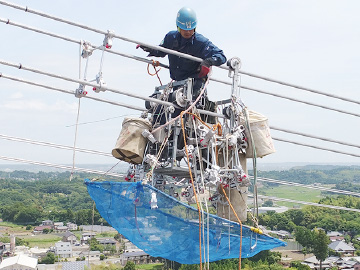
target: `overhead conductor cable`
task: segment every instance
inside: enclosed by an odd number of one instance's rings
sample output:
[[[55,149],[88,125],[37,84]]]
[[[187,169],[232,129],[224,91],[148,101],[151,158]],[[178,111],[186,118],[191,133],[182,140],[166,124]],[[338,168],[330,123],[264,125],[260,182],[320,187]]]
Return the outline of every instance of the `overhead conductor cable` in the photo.
[[[0,60],[0,64],[1,64],[37,73],[48,76],[53,77],[64,80],[78,83],[84,85],[92,86],[93,87],[97,87],[98,85],[93,83],[81,80],[74,79],[67,77],[47,72],[36,69],[35,68],[27,67],[21,64],[17,64],[8,62],[3,60]],[[164,101],[149,97],[142,96],[135,94],[132,92],[121,91],[116,89],[105,86],[104,85],[104,90],[107,90],[112,92],[129,96],[141,99],[146,100],[160,104],[170,106],[175,106],[175,105],[169,102]],[[360,114],[356,114],[354,113],[336,109],[321,105],[315,105],[317,106],[342,113],[348,114],[353,116],[360,117]],[[209,112],[204,110],[204,111],[200,112],[202,113],[210,115],[214,115],[214,113],[213,112]],[[307,104],[311,104],[311,103],[303,101],[298,101]],[[243,89],[246,89],[246,87],[242,86]]]
[[[72,94],[74,94],[74,91],[69,91],[57,88],[28,81],[10,76],[5,75],[1,73],[0,72],[0,77],[29,84],[42,87],[44,88],[62,92]],[[304,146],[318,149],[333,152],[352,156],[359,157],[360,157],[359,155],[354,154],[321,147],[301,143],[283,139],[273,137],[274,140],[276,140]],[[109,103],[114,105],[123,106],[132,109],[140,111],[141,111],[145,110],[143,108],[117,102],[114,102],[97,98],[88,96],[84,97],[87,98],[103,102]],[[206,111],[200,110],[199,111],[199,112],[220,117],[224,117],[223,115]],[[344,143],[344,145],[346,145],[358,147],[357,145],[352,145],[348,143]],[[309,136],[307,137],[312,137],[316,138],[316,136],[307,135]],[[167,104],[172,105],[171,103],[165,102],[163,103]],[[159,101],[156,99],[154,99],[154,103],[155,102]],[[294,132],[286,131],[290,133],[296,133]],[[328,139],[331,141],[336,142],[336,141]],[[278,128],[273,128],[276,129],[280,129]],[[88,84],[91,85],[93,84]],[[337,142],[340,143],[342,142]]]
[[[2,73],[0,73],[0,78],[8,79],[11,80],[36,86],[51,90],[57,91],[73,95],[75,94],[75,91],[71,91],[58,88],[47,85],[37,83],[23,79],[11,76],[6,75]],[[99,98],[95,97],[87,96],[87,95],[82,98],[92,99],[93,100],[111,104],[114,105],[124,107],[135,110],[139,111],[143,111],[146,109],[134,105],[130,105],[126,103],[117,102]]]
[[[29,7],[25,7],[4,1],[0,1],[0,4],[7,6],[44,17],[50,19],[68,24],[74,26],[101,34],[105,35],[109,32],[93,28],[86,25],[74,22],[61,18],[42,12],[30,9]],[[305,87],[300,86],[293,84],[288,83],[262,76],[252,73],[244,71],[238,71],[242,74],[260,79],[284,85],[298,89],[322,95],[329,97],[334,98],[353,103],[360,104],[360,101],[355,100],[348,98],[343,97],[324,92],[319,91]],[[201,62],[203,59],[182,53],[159,46],[155,46],[121,36],[114,34],[113,37],[119,39],[136,44],[139,44],[146,47],[164,52],[170,54],[182,57],[191,60]],[[229,71],[229,66],[223,65],[218,67]]]
[[[332,108],[324,105],[315,104],[310,102],[300,100],[293,98],[288,97],[273,93],[267,92],[262,90],[251,88],[252,87],[243,86],[244,89],[261,93],[271,95],[277,97],[286,99],[302,103],[309,105],[323,108],[343,113],[352,115],[357,116],[357,114],[352,113],[337,109]],[[17,23],[12,22],[8,19],[0,19],[1,23],[2,22],[29,30],[61,39],[79,44],[83,41],[80,41],[42,30],[30,27]],[[104,50],[107,52],[111,53],[132,59],[150,64],[154,62],[151,60],[136,56],[122,53],[111,50]],[[221,80],[213,78],[210,78],[210,80],[229,85],[232,83]],[[340,98],[340,99],[351,102],[358,103],[356,101],[345,98]],[[338,96],[334,96],[327,93],[323,94],[329,97],[338,98]],[[160,67],[170,68],[166,65],[158,62]],[[310,91],[315,93],[315,90]],[[95,46],[94,49],[98,49]],[[257,76],[260,77],[262,76]]]

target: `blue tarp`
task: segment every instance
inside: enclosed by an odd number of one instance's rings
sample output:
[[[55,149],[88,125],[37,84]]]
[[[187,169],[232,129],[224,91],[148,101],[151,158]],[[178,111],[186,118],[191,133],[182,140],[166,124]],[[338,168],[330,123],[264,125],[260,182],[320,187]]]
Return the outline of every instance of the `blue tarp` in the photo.
[[[199,229],[198,210],[181,202],[149,185],[144,185],[140,182],[92,182],[86,178],[85,182],[89,193],[102,217],[115,229],[138,247],[153,257],[161,257],[184,264],[199,264]],[[238,258],[240,249],[240,225],[214,215],[204,213],[204,224],[210,226],[204,228],[204,234],[202,238],[202,257],[204,262],[204,251],[206,257],[209,250],[209,261],[213,261],[231,258]],[[242,258],[251,257],[263,250],[267,250],[287,244],[283,241],[266,235],[262,235],[252,232],[249,226],[243,226],[242,239]],[[154,191],[156,195],[158,208],[151,209],[151,198]]]

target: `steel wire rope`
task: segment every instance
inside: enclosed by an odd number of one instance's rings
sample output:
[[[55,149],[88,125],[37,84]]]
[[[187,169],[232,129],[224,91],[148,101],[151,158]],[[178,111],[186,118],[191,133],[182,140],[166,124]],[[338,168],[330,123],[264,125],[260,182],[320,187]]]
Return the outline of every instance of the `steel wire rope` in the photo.
[[[243,229],[243,225],[235,210],[232,205],[231,202],[226,194],[225,190],[223,186],[224,185],[220,183],[220,186],[229,205],[240,225],[240,243],[239,260],[239,270],[241,270],[241,263],[242,245],[242,239]],[[229,196],[230,194],[230,188],[229,190]]]
[[[210,76],[209,76],[203,86],[199,94],[199,95],[191,105],[186,110],[181,112],[178,116],[169,121],[168,122],[152,131],[152,133],[153,133],[162,128],[169,125],[174,122],[178,119],[180,118],[182,132],[183,134],[184,143],[185,147],[185,151],[188,165],[191,182],[199,214],[199,243],[200,263],[200,270],[202,270],[202,261],[201,234],[201,224],[202,220],[201,217],[201,213],[199,203],[196,192],[194,181],[191,170],[189,153],[187,147],[185,130],[183,118],[184,114],[185,114],[191,110],[197,103],[203,95],[206,89],[207,84],[208,86]],[[173,150],[176,151],[176,149]]]
[[[3,139],[11,141],[21,142],[35,145],[46,146],[66,150],[73,150],[73,146],[69,146],[52,143],[48,142],[33,140],[28,139],[24,138],[10,136],[2,134],[0,134],[0,139]],[[74,149],[79,152],[87,153],[92,154],[113,157],[110,153],[100,151],[74,147],[76,148]]]
[[[23,29],[30,30],[36,32],[54,37],[75,43],[80,44],[82,44],[82,41],[80,41],[67,37],[56,34],[42,30],[23,25],[18,23],[12,22],[8,19],[1,19],[0,17],[0,22],[4,22],[4,23],[23,28]],[[316,106],[332,110],[338,111],[337,109],[333,109],[326,106],[314,104],[309,102],[303,101],[299,101],[295,99],[288,97],[260,90],[248,87],[245,86],[244,89],[274,96],[294,101],[296,101],[307,104],[308,105]],[[111,50],[104,50],[107,52],[111,53],[132,59],[143,62],[147,63],[148,65],[153,64],[154,64],[154,60],[150,60],[140,57],[132,55],[122,53]],[[212,80],[221,83],[229,85],[232,85],[230,84],[232,83],[221,80],[213,78],[210,79]],[[158,61],[156,61],[157,65],[158,65],[165,68],[169,68],[167,65],[163,64]],[[93,49],[97,49],[94,46]]]
[[[6,19],[0,18],[0,22],[10,25],[25,29],[31,31],[46,35],[57,38],[74,43],[79,44],[81,44],[82,41],[54,33],[43,30],[36,28],[24,25],[16,22],[10,21],[10,19]],[[129,54],[122,53],[117,51],[115,51],[112,49],[106,49],[105,52],[106,52],[128,58],[143,62],[148,64],[152,64],[154,60],[151,60],[141,57]],[[168,68],[168,66],[160,62],[159,61],[159,66],[161,67]],[[93,50],[99,49],[99,47],[96,47],[92,45],[91,46]]]
[[[273,196],[257,195],[261,198],[268,199],[276,201],[279,201],[288,202],[300,204],[307,205],[311,206],[328,208],[338,210],[343,210],[348,211],[359,212],[360,214],[360,209],[350,208],[338,206],[328,205],[316,203],[302,201],[289,199],[274,197]],[[248,195],[251,196],[253,195]]]
[[[341,141],[335,140],[328,138],[317,136],[309,134],[296,131],[294,131],[277,127],[270,125],[269,127],[274,130],[281,131],[287,133],[298,135],[310,138],[318,139],[323,141],[336,143],[339,144],[348,146],[353,147],[360,148],[360,145],[356,144],[349,143]]]
[[[79,97],[78,102],[77,115],[75,125],[75,130],[73,148],[73,152],[72,169],[70,174],[70,178],[69,180],[71,181],[73,176],[75,164],[76,149],[75,151],[76,146],[78,130],[78,125],[80,114],[81,100]],[[79,79],[81,79],[81,63],[82,59],[81,58],[82,40],[81,43],[79,47]],[[88,66],[88,59],[87,59],[85,71],[86,70]],[[85,72],[84,79],[85,81],[86,79],[86,71]]]
[[[274,200],[281,201],[293,202],[301,204],[314,206],[318,207],[322,207],[335,209],[340,210],[351,211],[360,212],[360,209],[355,209],[343,207],[327,205],[320,204],[293,200],[280,198],[261,195],[257,195],[260,197]],[[0,159],[8,161],[12,161],[42,166],[49,167],[57,168],[66,170],[70,170],[71,166],[62,165],[42,162],[28,160],[10,157],[0,156]],[[125,176],[122,174],[108,173],[103,171],[95,170],[91,170],[83,168],[79,168],[75,167],[76,172],[77,171],[90,173],[97,174],[106,174],[110,176],[122,178]],[[248,195],[251,196],[253,195]]]
[[[206,222],[207,230],[207,237],[206,239],[207,243],[206,248],[207,246],[207,254],[205,248],[204,247],[204,251],[205,267],[207,263],[207,266],[208,270],[209,270],[210,262],[210,257],[209,250],[210,252],[209,235],[210,226],[209,221],[209,210],[207,202],[208,201],[204,199],[205,209],[206,207],[206,214],[205,211],[204,213],[202,206],[201,208],[203,219],[202,218],[203,224],[203,236],[205,240],[205,227],[204,218],[205,214],[207,215],[207,219],[206,217],[207,223]],[[197,154],[199,158],[200,173],[202,188],[204,189],[204,193],[206,191],[203,172],[204,170],[203,166],[202,159],[200,159],[201,156],[200,149],[197,137],[196,126],[196,125],[195,121],[193,116],[192,122],[194,129],[195,138],[196,144]],[[192,113],[187,112],[191,115],[195,116],[198,120],[206,125],[207,124],[203,122],[200,117]],[[198,187],[199,191],[200,191],[199,185]],[[206,258],[206,254],[207,256],[207,261]]]
[[[293,144],[307,147],[311,148],[320,149],[318,150],[323,150],[336,153],[347,155],[355,157],[360,157],[360,155],[346,152],[336,150],[312,145],[307,144],[293,141],[285,139],[283,139],[275,137],[272,136],[272,139],[278,141],[289,143]]]
[[[180,113],[180,117],[181,125],[183,136],[184,143],[186,156],[187,158],[187,163],[192,186],[197,206],[199,218],[199,245],[200,265],[200,270],[202,270],[202,243],[201,238],[202,240],[201,233],[201,221],[202,223],[200,207],[197,195],[193,177],[192,174],[190,162],[190,159],[187,146],[185,130],[183,119],[183,117],[186,112],[187,111],[184,111]],[[205,87],[204,87],[200,94],[198,98],[199,99],[203,93],[205,89]]]
[[[51,73],[43,71],[33,68],[24,66],[25,65],[20,64],[16,64],[1,60],[0,59],[0,64],[32,72],[64,80],[94,87],[98,87],[98,85],[87,81],[75,79],[64,76]],[[132,97],[149,101],[168,106],[175,106],[172,103],[163,101],[157,99],[139,95],[132,92],[121,91],[121,90],[116,89],[109,87],[105,86],[101,88],[115,93],[121,94]]]
[[[37,83],[6,75],[0,72],[0,78],[3,78],[12,80],[48,89],[70,94],[74,94],[74,91],[70,91],[41,84]],[[317,149],[351,156],[360,157],[360,155],[335,150],[327,148],[310,145],[292,141],[278,138],[272,137],[275,140],[281,141],[283,142],[295,144],[308,147]],[[140,111],[144,111],[143,108],[132,105],[116,102],[111,101],[89,96],[85,96],[85,98],[107,103],[114,105],[121,106],[132,109]],[[197,110],[201,113],[223,118],[225,117],[221,114],[215,113],[203,110]],[[316,138],[317,137],[308,135],[304,137]],[[348,143],[344,144],[345,145],[354,146],[359,147],[356,145],[352,145]],[[330,142],[336,142],[332,140],[326,139]],[[157,103],[158,99],[154,99],[154,102]],[[293,130],[289,133],[294,133]],[[171,102],[169,105],[173,105]],[[322,140],[326,140],[323,137]],[[337,142],[341,144],[343,142]],[[164,102],[167,103],[169,102]]]
[[[29,160],[17,158],[2,156],[0,156],[1,161],[2,160],[11,161],[36,165],[48,167],[50,167],[62,169],[69,171],[71,171],[72,167],[70,166],[65,165],[42,162]],[[74,169],[75,171],[84,172],[95,174],[99,174],[104,175],[104,174],[115,177],[122,178],[125,176],[123,174],[109,173],[103,171],[97,170],[93,170],[82,168],[75,167]]]
[[[98,85],[90,82],[75,79],[47,72],[36,69],[35,68],[27,67],[21,64],[17,64],[11,63],[0,59],[0,64],[10,66],[16,68],[21,69],[40,74],[60,79],[68,81],[86,85],[94,87],[98,87]],[[271,95],[282,98],[301,103],[334,111],[358,117],[360,117],[360,114],[358,114],[338,109],[334,108],[297,99],[276,94],[252,88],[246,86],[242,86],[242,88],[247,90],[259,92],[265,94]],[[105,86],[101,88],[109,91],[116,93],[153,102],[164,105],[178,107],[171,103],[152,98],[150,97],[142,96],[129,92],[123,91],[109,87]],[[216,113],[211,112],[203,110],[202,109],[202,113],[213,116],[216,116]],[[216,79],[210,78],[208,79],[219,82],[222,82],[226,84],[231,85],[230,83]]]
[[[244,89],[260,93],[277,97],[285,99],[292,101],[301,103],[312,106],[319,107],[325,109],[334,111],[358,117],[360,117],[360,114],[350,112],[338,109],[323,105],[310,102],[302,100],[295,98],[285,96],[269,92],[263,90],[257,89],[250,87],[242,85],[241,88]],[[221,83],[229,85],[232,85],[230,84],[232,83],[221,80],[213,78],[211,80]],[[227,102],[230,100],[225,100],[222,102]]]
[[[93,28],[86,25],[74,22],[42,12],[31,9],[28,6],[24,7],[11,3],[4,1],[0,1],[0,4],[7,6],[37,15],[50,19],[64,23],[97,33],[105,35],[109,32]],[[239,73],[252,77],[291,87],[301,90],[306,91],[325,96],[338,99],[349,102],[360,104],[360,101],[355,100],[312,89],[274,79],[267,77],[244,71],[239,71]],[[141,45],[149,48],[185,58],[198,62],[202,62],[203,59],[186,54],[182,53],[159,46],[152,45],[148,44],[135,40],[114,34],[113,37],[118,39],[132,43]],[[222,69],[229,70],[231,69],[224,65],[218,67]]]
[[[255,74],[240,70],[239,72],[242,74],[256,78],[260,79],[279,84],[295,88],[301,90],[307,91],[313,93],[326,96],[329,97],[334,98],[353,103],[358,104],[360,104],[360,101],[332,94],[320,91],[305,87],[289,83],[274,79]]]
[[[306,188],[311,189],[319,190],[329,192],[336,193],[353,196],[360,197],[360,193],[356,192],[349,191],[343,190],[335,189],[324,187],[318,186],[314,186],[302,184],[295,182],[291,182],[280,180],[273,179],[264,177],[258,177],[258,181],[273,183],[283,185],[293,186]],[[252,178],[252,177],[253,176],[249,177]]]
[[[0,78],[8,79],[11,80],[36,86],[52,90],[69,94],[75,95],[75,91],[72,91],[54,87],[47,85],[41,84],[27,80],[11,76],[6,75],[2,73],[0,73]],[[145,111],[145,109],[137,106],[131,105],[124,103],[103,99],[95,97],[88,96],[84,96],[84,98],[91,99],[93,100],[111,104],[114,105],[124,107],[135,110],[140,111]]]

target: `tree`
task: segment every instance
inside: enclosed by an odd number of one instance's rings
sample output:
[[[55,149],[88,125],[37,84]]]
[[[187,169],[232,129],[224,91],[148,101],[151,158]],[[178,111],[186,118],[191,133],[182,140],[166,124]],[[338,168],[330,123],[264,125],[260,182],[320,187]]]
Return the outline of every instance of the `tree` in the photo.
[[[55,256],[53,252],[48,252],[46,256],[40,261],[40,263],[45,264],[54,264],[55,262]]]
[[[310,249],[312,246],[313,241],[314,243],[314,234],[311,230],[304,227],[298,226],[295,230],[295,235],[296,241],[300,244],[305,248]]]
[[[311,268],[307,265],[300,264],[302,263],[299,261],[294,261],[290,263],[290,266],[296,268],[298,270],[311,270]]]
[[[131,261],[127,261],[127,262],[123,270],[135,270],[136,268],[135,267],[135,263]]]
[[[322,269],[322,262],[327,258],[329,253],[329,249],[328,244],[330,243],[330,239],[329,238],[323,230],[315,230],[315,235],[313,245],[313,252],[316,257],[320,262],[320,270]]]
[[[261,205],[264,207],[270,207],[274,206],[274,204],[272,200],[268,200],[266,201]]]

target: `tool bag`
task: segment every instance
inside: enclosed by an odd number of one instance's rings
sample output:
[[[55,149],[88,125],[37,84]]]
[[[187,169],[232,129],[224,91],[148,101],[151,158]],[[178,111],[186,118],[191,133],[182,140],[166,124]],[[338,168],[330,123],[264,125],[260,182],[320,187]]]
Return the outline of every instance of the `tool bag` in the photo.
[[[270,134],[270,129],[268,123],[268,119],[263,115],[257,112],[250,110],[248,110],[249,121],[251,134],[255,145],[256,157],[260,157],[260,158],[273,153],[276,151],[274,147],[273,141]],[[247,138],[248,146],[246,150],[246,158],[252,158],[254,157],[252,140],[251,139],[249,130],[246,127],[245,132]]]
[[[122,129],[116,143],[115,147],[112,151],[112,155],[116,158],[132,164],[138,164],[142,163],[145,149],[147,143],[147,139],[141,133],[146,129],[150,131],[152,127],[150,122],[146,119],[138,118],[125,118],[122,125]]]

